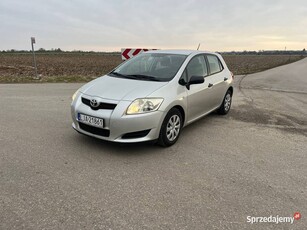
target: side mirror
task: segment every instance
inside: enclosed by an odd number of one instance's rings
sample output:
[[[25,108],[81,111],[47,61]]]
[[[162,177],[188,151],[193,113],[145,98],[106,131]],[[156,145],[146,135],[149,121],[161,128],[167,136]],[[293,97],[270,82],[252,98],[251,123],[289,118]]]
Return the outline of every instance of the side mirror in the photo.
[[[186,84],[186,86],[188,90],[190,89],[190,85],[196,84],[200,84],[204,83],[205,80],[203,76],[193,76],[189,79],[191,80]]]

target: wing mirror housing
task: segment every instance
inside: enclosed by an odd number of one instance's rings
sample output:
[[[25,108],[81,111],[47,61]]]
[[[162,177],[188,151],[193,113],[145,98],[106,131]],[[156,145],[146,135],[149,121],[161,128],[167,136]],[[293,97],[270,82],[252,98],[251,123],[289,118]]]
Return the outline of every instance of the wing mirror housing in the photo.
[[[200,84],[204,83],[205,80],[203,76],[193,76],[189,79],[191,80],[186,84],[186,87],[189,91],[190,89],[190,85],[196,84]]]

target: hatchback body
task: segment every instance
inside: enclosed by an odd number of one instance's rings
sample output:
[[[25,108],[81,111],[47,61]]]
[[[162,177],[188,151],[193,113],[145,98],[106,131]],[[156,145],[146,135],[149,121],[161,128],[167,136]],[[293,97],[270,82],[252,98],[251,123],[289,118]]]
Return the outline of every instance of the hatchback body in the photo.
[[[233,76],[220,54],[199,51],[177,50],[156,50],[140,54],[123,63],[106,75],[98,78],[82,86],[73,96],[73,100],[71,105],[72,125],[74,129],[81,133],[105,140],[117,142],[140,142],[156,140],[163,146],[170,146],[176,142],[180,134],[182,128],[211,112],[216,110],[221,114],[227,114],[230,109],[233,91]]]

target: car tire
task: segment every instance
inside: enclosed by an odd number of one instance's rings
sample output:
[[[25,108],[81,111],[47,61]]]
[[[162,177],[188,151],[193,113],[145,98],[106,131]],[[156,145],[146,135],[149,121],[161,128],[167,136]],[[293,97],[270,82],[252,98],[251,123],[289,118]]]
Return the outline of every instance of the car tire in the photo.
[[[232,92],[229,90],[228,90],[225,95],[222,103],[218,110],[217,109],[218,114],[225,115],[228,113],[231,107],[232,99]]]
[[[168,147],[176,143],[180,135],[183,124],[183,121],[181,112],[176,108],[172,108],[167,114],[162,124],[160,131],[158,142],[159,145],[164,147]]]

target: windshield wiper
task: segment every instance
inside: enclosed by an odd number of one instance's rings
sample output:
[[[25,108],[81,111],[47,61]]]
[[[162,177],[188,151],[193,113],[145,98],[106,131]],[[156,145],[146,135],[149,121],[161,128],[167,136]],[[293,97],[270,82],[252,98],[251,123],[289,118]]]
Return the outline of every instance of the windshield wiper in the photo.
[[[119,77],[127,78],[126,77],[126,75],[121,74],[117,72],[113,72],[115,71],[109,73],[109,74]]]
[[[161,81],[160,79],[155,77],[146,75],[138,74],[134,74],[132,75],[128,75],[126,76],[131,77],[135,79],[145,80],[156,81]]]
[[[126,75],[116,72],[110,72],[112,73],[108,73],[117,77],[120,77],[130,79],[139,79],[137,76],[133,75]]]

